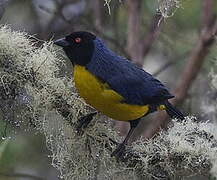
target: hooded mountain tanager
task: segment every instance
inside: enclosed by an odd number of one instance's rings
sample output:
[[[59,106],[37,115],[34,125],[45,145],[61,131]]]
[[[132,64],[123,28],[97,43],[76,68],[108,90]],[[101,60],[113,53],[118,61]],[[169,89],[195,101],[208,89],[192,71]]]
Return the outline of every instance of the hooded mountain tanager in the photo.
[[[169,116],[173,118],[184,119],[184,115],[167,100],[174,97],[162,83],[151,75],[128,60],[123,57],[117,55],[106,46],[102,40],[93,34],[88,32],[81,31],[79,32],[75,32],[65,37],[54,42],[56,45],[61,46],[72,63],[73,65],[74,81],[79,94],[85,101],[97,110],[111,118],[117,120],[129,122],[131,127],[125,139],[116,149],[112,154],[118,157],[121,156],[129,138],[135,129],[142,117],[146,116],[148,114],[158,110],[166,110]],[[91,120],[96,113],[91,113],[81,119],[80,128],[84,125],[86,126]]]

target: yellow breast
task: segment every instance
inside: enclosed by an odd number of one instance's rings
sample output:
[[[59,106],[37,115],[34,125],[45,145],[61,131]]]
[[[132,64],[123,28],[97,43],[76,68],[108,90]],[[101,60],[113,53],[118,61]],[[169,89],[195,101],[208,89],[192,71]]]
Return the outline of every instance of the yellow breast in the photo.
[[[85,101],[96,109],[109,117],[110,117],[116,120],[126,121],[138,119],[147,113],[149,109],[148,106],[130,105],[131,104],[122,103],[124,99],[123,97],[111,89],[109,88],[108,84],[102,82],[89,72],[83,66],[75,65],[74,68],[74,75],[75,85],[77,89],[80,96],[85,99]]]

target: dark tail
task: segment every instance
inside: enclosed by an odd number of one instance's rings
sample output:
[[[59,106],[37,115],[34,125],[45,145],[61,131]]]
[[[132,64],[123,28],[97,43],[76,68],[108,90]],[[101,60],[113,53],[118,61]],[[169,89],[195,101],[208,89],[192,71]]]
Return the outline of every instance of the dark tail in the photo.
[[[184,120],[185,118],[182,112],[181,112],[169,102],[167,101],[166,103],[165,101],[166,111],[171,118],[176,118],[177,119]]]

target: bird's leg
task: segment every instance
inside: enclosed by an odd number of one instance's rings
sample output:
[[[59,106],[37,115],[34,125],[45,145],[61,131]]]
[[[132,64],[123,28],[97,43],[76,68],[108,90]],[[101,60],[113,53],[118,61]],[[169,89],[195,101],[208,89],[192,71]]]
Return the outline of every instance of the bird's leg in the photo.
[[[86,128],[93,118],[97,113],[98,112],[93,112],[91,113],[90,113],[82,117],[78,120],[78,123],[76,128],[78,133],[80,134],[82,131],[81,132],[82,128],[84,128],[82,129]]]
[[[118,146],[115,150],[111,155],[111,156],[115,156],[118,160],[119,159],[122,157],[125,150],[125,146],[126,146],[130,138],[138,124],[139,124],[140,120],[141,119],[138,119],[130,121],[129,120],[130,124],[130,129],[123,142],[120,144]]]

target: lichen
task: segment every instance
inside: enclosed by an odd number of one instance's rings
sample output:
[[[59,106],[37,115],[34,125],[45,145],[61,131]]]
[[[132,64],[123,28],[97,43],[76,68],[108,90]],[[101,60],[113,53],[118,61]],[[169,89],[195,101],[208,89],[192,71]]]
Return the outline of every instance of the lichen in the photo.
[[[158,0],[158,9],[161,13],[164,18],[167,18],[173,16],[175,12],[179,7],[180,9],[181,4],[181,0]]]
[[[52,42],[46,42],[40,47],[36,48],[34,38],[30,37],[26,34],[19,32],[14,32],[4,26],[0,28],[0,72],[1,76],[0,85],[0,89],[1,109],[4,113],[3,119],[13,125],[31,124],[37,130],[45,135],[47,147],[51,151],[52,165],[59,170],[61,178],[68,180],[73,179],[139,179],[142,177],[148,179],[158,179],[189,176],[204,173],[209,173],[210,169],[214,176],[216,176],[216,142],[217,138],[216,125],[209,122],[203,123],[197,122],[196,118],[187,117],[185,121],[181,122],[174,120],[170,127],[167,131],[163,131],[155,137],[149,140],[140,139],[128,147],[124,158],[118,161],[113,157],[111,157],[111,153],[122,139],[117,134],[112,125],[111,120],[99,113],[87,128],[81,134],[77,132],[76,125],[79,118],[93,110],[78,95],[74,86],[72,77],[67,77],[64,73],[67,68],[64,62],[67,60],[62,56],[57,56],[61,52],[53,46]]]

